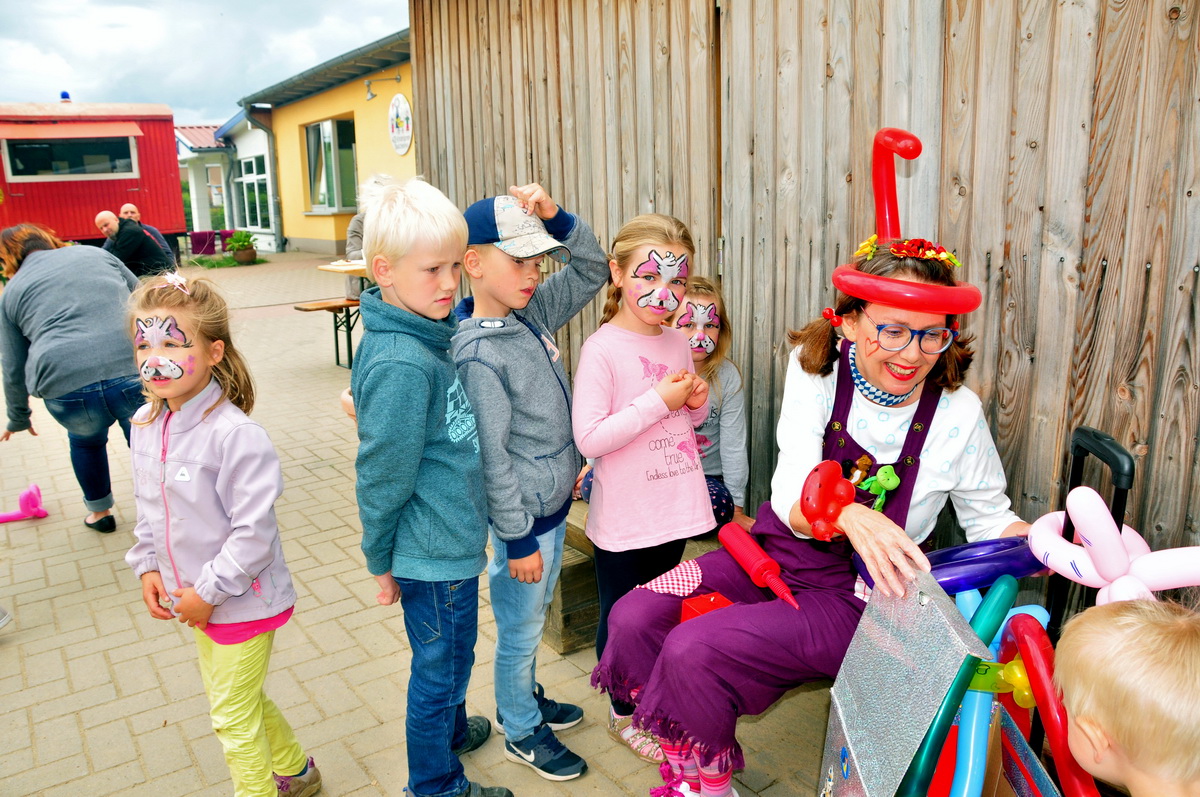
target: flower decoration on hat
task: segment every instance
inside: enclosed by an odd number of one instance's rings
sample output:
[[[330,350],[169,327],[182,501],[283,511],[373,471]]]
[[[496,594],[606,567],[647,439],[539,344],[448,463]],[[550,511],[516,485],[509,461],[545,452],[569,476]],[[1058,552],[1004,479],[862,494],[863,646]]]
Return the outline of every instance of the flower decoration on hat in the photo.
[[[874,256],[877,249],[878,234],[872,234],[869,238],[862,242],[854,253],[854,257],[863,257],[869,262]]]
[[[912,258],[922,260],[937,260],[961,269],[961,264],[954,254],[945,249],[941,244],[919,238],[913,238],[894,242],[890,245],[889,250],[894,256]]]

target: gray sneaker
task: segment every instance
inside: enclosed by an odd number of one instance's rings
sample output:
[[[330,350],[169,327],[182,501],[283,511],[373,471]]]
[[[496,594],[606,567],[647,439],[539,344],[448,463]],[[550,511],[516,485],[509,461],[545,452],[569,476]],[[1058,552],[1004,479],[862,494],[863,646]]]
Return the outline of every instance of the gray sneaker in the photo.
[[[469,782],[467,789],[455,797],[514,797],[513,793],[508,789],[504,787],[486,787],[473,782]],[[405,791],[407,795],[407,788]]]
[[[517,742],[505,741],[505,756],[510,760],[531,767],[543,778],[554,781],[564,781],[576,778],[587,771],[587,764],[581,757],[573,753],[561,743],[547,725],[541,724],[533,734]]]
[[[0,606],[0,628],[2,628],[8,624],[12,620],[12,616],[4,607]]]

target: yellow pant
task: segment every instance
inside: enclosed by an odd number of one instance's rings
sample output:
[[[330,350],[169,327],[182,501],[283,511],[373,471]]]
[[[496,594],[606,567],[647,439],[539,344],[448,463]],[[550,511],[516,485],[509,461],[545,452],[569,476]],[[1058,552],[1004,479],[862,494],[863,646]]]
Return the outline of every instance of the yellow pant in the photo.
[[[271,772],[294,776],[304,768],[307,759],[290,726],[264,690],[274,635],[274,630],[238,644],[221,645],[214,642],[201,630],[194,628],[201,674],[210,706],[212,726],[224,749],[224,753],[234,784],[236,797],[277,797],[277,791]]]

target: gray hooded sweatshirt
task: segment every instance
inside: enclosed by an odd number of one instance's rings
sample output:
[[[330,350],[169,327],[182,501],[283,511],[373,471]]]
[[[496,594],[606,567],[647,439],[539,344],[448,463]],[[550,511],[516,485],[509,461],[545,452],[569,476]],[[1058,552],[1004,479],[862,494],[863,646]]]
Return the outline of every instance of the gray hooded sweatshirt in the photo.
[[[456,308],[460,326],[452,341],[452,351],[458,372],[476,414],[489,516],[497,537],[505,543],[510,560],[530,555],[538,548],[536,536],[557,526],[566,515],[581,462],[572,435],[569,380],[553,335],[593,299],[609,278],[607,258],[587,223],[561,209],[556,217],[545,222],[547,232],[566,245],[572,254],[570,262],[538,287],[527,306],[502,318],[472,318],[474,300],[468,296]]]

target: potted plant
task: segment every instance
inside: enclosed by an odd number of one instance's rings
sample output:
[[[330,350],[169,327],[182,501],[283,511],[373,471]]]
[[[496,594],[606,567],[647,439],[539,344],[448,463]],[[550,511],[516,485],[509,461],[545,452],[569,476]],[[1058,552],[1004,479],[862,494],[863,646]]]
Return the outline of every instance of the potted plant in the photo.
[[[225,250],[231,254],[235,261],[241,264],[253,264],[258,256],[255,246],[256,240],[253,234],[244,230],[236,230],[228,239],[225,244]]]

